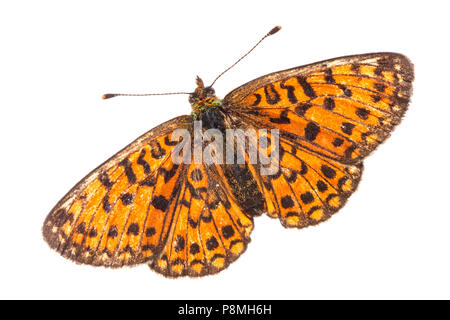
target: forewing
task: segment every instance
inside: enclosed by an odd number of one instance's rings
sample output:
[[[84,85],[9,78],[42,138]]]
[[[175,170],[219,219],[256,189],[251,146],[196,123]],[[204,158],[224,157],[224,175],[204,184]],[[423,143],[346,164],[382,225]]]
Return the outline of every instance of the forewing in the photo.
[[[407,108],[412,90],[413,66],[407,58],[399,54],[391,53],[376,53],[334,59],[270,74],[252,81],[230,92],[223,100],[230,111],[242,115],[247,115],[260,122],[265,126],[278,128],[284,133],[292,136],[308,150],[340,162],[355,163],[366,156],[388,137],[394,126],[398,124]]]
[[[171,133],[177,128],[188,128],[193,119],[189,116],[180,116],[153,129],[139,138],[82,179],[51,211],[44,222],[43,235],[48,244],[62,255],[79,263],[117,267],[124,265],[131,265],[145,262],[159,255],[167,239],[171,226],[181,185],[183,166],[174,164],[170,156],[177,142],[172,141]]]

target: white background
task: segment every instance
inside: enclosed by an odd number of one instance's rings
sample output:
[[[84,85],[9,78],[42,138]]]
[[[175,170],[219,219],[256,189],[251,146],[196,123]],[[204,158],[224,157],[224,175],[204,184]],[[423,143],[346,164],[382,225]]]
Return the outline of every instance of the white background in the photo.
[[[0,132],[1,136],[0,215],[0,298],[63,298],[222,299],[407,298],[450,298],[450,236],[448,131],[450,114],[449,85],[448,9],[443,1],[369,1],[193,1],[3,1],[0,7]],[[256,77],[267,73],[342,55],[384,51],[400,52],[410,57],[417,69],[412,103],[402,123],[387,142],[365,161],[365,171],[359,188],[342,210],[325,224],[303,230],[285,230],[278,221],[263,217],[257,218],[249,249],[226,270],[216,275],[198,279],[167,279],[153,272],[145,265],[114,270],[76,265],[48,248],[41,235],[41,226],[48,212],[65,193],[88,172],[138,136],[164,121],[191,111],[186,96],[99,99],[105,92],[157,92],[194,90],[194,77],[199,74],[208,84],[276,24],[284,28],[222,78],[214,87],[221,98],[232,89]]]

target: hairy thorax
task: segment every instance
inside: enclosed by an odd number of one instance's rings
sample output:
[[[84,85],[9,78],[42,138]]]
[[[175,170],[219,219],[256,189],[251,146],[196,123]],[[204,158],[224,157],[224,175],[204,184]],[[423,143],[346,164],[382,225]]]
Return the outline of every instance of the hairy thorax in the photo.
[[[204,87],[203,81],[197,76],[197,87],[193,93],[189,97],[189,101],[191,105],[192,109],[192,115],[194,120],[202,121],[202,126],[204,130],[215,128],[220,130],[224,129],[224,115],[222,111],[223,102],[215,94],[215,90],[211,87]]]

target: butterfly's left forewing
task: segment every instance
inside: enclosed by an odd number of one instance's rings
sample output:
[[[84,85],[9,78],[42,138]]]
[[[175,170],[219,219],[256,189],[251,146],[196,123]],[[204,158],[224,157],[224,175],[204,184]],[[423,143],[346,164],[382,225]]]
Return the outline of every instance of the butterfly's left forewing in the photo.
[[[278,129],[280,133],[280,171],[272,176],[261,175],[258,170],[251,170],[265,196],[269,216],[279,216],[284,226],[302,227],[325,220],[333,213],[343,206],[347,198],[355,189],[360,179],[363,159],[388,137],[393,128],[398,124],[407,108],[412,89],[413,66],[406,57],[393,53],[375,53],[334,59],[270,74],[254,80],[230,92],[224,99],[226,110],[235,121],[256,129]]]
[[[388,137],[394,126],[398,124],[407,108],[412,90],[413,66],[407,58],[399,54],[391,53],[379,53],[345,57],[334,59],[267,75],[252,81],[230,92],[224,99],[224,103],[229,106],[229,111],[250,117],[260,122],[262,127],[276,127],[282,131],[295,135],[305,148],[340,161],[352,162],[360,160],[366,156]]]

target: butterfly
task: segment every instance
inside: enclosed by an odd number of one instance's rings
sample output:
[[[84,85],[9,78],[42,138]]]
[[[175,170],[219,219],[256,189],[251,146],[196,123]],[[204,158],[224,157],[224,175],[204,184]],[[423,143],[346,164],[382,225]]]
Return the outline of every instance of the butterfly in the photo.
[[[219,99],[211,86],[205,86],[201,79],[197,77],[197,87],[189,96],[193,114],[177,117],[158,126],[135,140],[86,176],[55,205],[43,224],[43,235],[48,245],[65,257],[79,263],[113,268],[147,263],[151,269],[168,277],[190,276],[197,277],[216,273],[226,268],[246,250],[254,224],[254,218],[263,214],[279,219],[283,226],[289,228],[302,228],[325,221],[341,208],[358,185],[363,169],[363,159],[388,137],[395,126],[399,124],[408,106],[412,91],[413,65],[405,56],[395,53],[372,53],[336,58],[265,75],[241,86]],[[173,156],[178,146],[193,146],[195,121],[201,122],[202,130],[214,129],[223,132],[228,129],[254,129],[259,138],[278,141],[277,169],[274,174],[261,174],[262,163],[252,162],[247,151],[243,152],[243,163],[177,163]],[[181,128],[190,134],[187,138],[174,137],[174,132]],[[233,138],[229,142],[234,146],[238,142]],[[279,30],[275,27],[267,36]]]

